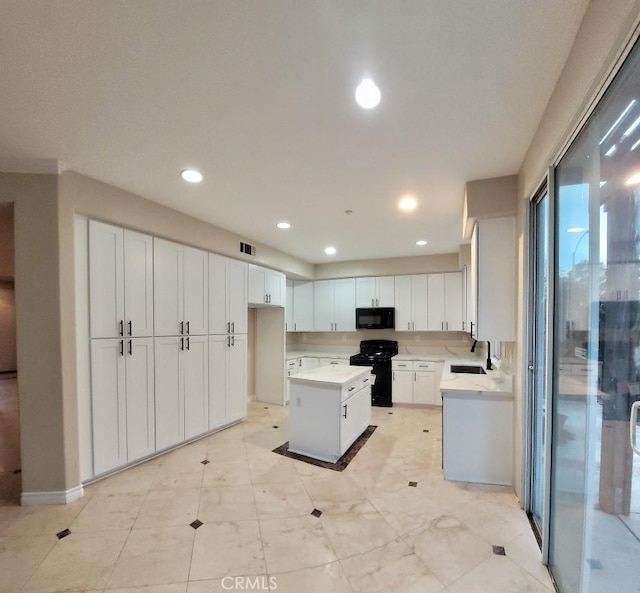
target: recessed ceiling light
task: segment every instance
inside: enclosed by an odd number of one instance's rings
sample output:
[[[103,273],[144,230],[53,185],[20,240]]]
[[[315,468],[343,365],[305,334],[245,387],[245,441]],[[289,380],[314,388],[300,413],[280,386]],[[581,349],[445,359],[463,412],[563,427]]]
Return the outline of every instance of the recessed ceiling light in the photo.
[[[289,229],[291,226],[291,224],[287,222],[280,222],[275,226],[280,229]]]
[[[356,101],[362,108],[367,109],[373,108],[379,104],[381,97],[380,91],[376,84],[370,78],[364,78],[356,89],[355,96]]]
[[[192,169],[186,169],[181,172],[181,175],[184,180],[191,183],[198,183],[202,181],[203,175],[199,171]]]
[[[640,173],[636,173],[630,177],[625,181],[625,185],[636,185],[640,183]]]
[[[329,255],[333,255],[336,254],[337,251],[335,247],[330,246],[326,248],[325,249],[325,254]]]
[[[407,195],[402,198],[398,204],[400,209],[404,211],[411,211],[415,209],[417,205],[417,199],[411,195]]]
[[[571,227],[567,229],[568,234],[569,233],[578,233],[585,232],[587,229],[583,227]]]
[[[416,243],[417,246],[423,246],[427,244],[427,241],[425,240],[417,240]]]
[[[617,148],[618,147],[614,144],[605,152],[605,156],[609,157],[610,156],[611,156],[616,152]]]

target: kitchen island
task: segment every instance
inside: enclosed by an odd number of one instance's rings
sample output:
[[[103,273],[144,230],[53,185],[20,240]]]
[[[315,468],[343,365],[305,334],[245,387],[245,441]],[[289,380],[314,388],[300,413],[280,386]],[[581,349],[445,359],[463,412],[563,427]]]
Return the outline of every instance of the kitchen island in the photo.
[[[440,387],[443,403],[443,477],[448,480],[492,484],[513,485],[513,404],[512,377],[502,375],[500,371],[489,371],[484,375],[452,373],[447,363],[442,376]]]
[[[371,417],[371,367],[339,365],[319,367],[299,373],[288,378],[290,385],[290,406],[289,451],[324,461],[335,462],[342,456],[369,425]]]

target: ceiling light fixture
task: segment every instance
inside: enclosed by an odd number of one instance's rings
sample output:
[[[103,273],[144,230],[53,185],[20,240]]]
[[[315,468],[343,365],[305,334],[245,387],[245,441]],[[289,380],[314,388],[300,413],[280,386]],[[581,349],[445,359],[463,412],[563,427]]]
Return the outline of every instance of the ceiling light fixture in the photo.
[[[427,241],[425,240],[417,240],[416,243],[417,246],[423,246],[427,244]]]
[[[199,171],[192,169],[186,169],[181,172],[181,177],[186,181],[190,183],[200,183],[203,179],[203,175]]]
[[[337,251],[335,247],[330,246],[326,248],[325,249],[325,254],[329,255],[333,255],[336,254]]]
[[[616,152],[617,148],[618,147],[614,144],[605,152],[605,156],[609,157],[610,156],[611,156]]]
[[[630,150],[632,151],[640,145],[640,139],[639,139],[632,145]]]
[[[370,78],[364,78],[356,89],[355,96],[356,101],[363,109],[370,109],[375,107],[379,104],[381,97],[380,91],[376,84]]]
[[[636,173],[630,177],[625,181],[625,185],[627,185],[627,186],[640,184],[640,173]]]
[[[585,232],[587,229],[583,227],[571,227],[567,229],[568,234],[569,233],[578,233]]]
[[[291,226],[291,224],[283,221],[284,222],[280,222],[276,225],[278,229],[289,229]]]
[[[639,116],[623,134],[623,138],[624,138],[630,135],[636,128],[640,123],[640,118]]]
[[[414,210],[417,206],[417,202],[416,198],[411,195],[407,195],[401,199],[398,205],[400,209],[406,212]]]
[[[635,105],[636,101],[637,100],[633,99],[624,110],[618,118],[607,132],[603,137],[599,143],[601,146],[611,134],[617,127],[624,118],[631,108]]]

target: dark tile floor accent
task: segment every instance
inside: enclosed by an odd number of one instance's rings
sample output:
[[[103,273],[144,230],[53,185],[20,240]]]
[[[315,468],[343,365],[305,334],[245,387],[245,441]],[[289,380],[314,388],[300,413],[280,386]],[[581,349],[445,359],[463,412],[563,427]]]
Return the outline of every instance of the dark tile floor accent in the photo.
[[[410,481],[408,484],[408,486],[413,487],[417,487],[417,482],[413,481]]]
[[[506,554],[505,549],[503,546],[499,546],[493,545],[495,546],[492,546],[494,556],[495,555],[500,555],[505,556]]]
[[[423,429],[424,434],[425,433],[429,433],[429,430],[427,429]]]
[[[196,520],[191,523],[190,524],[190,525],[194,530],[199,528],[199,527],[203,525],[203,523],[199,520],[196,519]]]
[[[344,470],[373,433],[376,429],[378,425],[369,425],[362,434],[337,462],[333,463],[319,460],[295,453],[289,452],[288,447],[290,445],[288,441],[282,445],[274,449],[273,452],[284,456],[311,464],[320,467],[340,472]]]
[[[310,513],[315,517],[319,517],[322,515],[322,511],[318,510],[319,509],[315,509]]]
[[[601,562],[597,559],[588,559],[587,561],[589,565],[592,570],[602,570],[603,566]]]
[[[22,469],[17,469],[13,471],[13,473],[14,475],[21,474]]]
[[[279,428],[279,426],[277,425],[273,425],[274,430],[275,429]]]
[[[201,464],[206,465],[210,463],[210,461],[206,459],[202,461],[201,460]]]
[[[71,534],[71,531],[68,529],[64,529],[56,534],[56,535],[58,539],[62,539],[65,537],[66,537]]]

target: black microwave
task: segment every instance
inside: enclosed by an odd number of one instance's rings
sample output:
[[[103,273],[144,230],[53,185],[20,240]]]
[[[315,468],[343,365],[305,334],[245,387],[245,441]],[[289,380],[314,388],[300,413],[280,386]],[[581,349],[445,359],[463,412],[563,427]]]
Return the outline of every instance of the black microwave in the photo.
[[[356,308],[356,329],[395,329],[395,309],[392,307],[378,307],[376,308]]]

